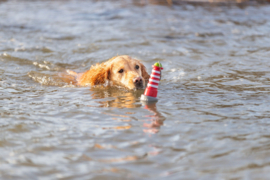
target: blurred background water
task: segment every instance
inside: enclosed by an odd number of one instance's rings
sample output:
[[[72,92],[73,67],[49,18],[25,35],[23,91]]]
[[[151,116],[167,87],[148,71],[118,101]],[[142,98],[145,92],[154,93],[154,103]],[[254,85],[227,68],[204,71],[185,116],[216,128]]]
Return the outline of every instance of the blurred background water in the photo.
[[[169,1],[157,4],[152,1],[106,1],[102,0],[76,1],[45,1],[12,0],[0,2],[0,163],[0,179],[187,179],[268,179],[270,175],[270,95],[270,63],[270,5],[253,2],[243,4],[229,3],[216,4],[210,3],[176,3]],[[143,104],[138,100],[143,91],[130,91],[118,88],[76,87],[66,84],[59,79],[57,74],[67,69],[82,72],[86,70],[92,65],[120,54],[126,54],[142,60],[150,73],[152,63],[159,61],[164,65],[163,76],[159,89],[159,101],[155,104]]]

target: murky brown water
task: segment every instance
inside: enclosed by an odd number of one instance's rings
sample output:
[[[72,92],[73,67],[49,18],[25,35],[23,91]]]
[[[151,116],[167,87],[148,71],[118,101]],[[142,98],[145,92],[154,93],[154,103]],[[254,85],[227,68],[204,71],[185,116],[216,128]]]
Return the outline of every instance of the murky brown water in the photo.
[[[270,175],[270,71],[270,6],[266,4],[242,7],[234,5],[200,5],[184,4],[175,6],[148,5],[142,6],[128,1],[0,1],[0,152],[0,179],[166,179],[268,179]],[[93,64],[106,60],[118,54],[127,54],[142,60],[150,72],[152,63],[160,61],[164,67],[162,82],[159,89],[159,100],[157,104],[144,105],[138,100],[143,91],[128,91],[116,88],[82,88],[66,85],[57,78],[56,74],[68,68],[80,72],[87,70]]]

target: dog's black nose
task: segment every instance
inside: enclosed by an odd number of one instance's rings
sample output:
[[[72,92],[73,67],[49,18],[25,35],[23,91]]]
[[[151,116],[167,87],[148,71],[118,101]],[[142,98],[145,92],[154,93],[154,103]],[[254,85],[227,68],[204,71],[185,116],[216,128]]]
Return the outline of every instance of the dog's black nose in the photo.
[[[136,86],[137,87],[138,87],[142,86],[143,82],[142,77],[137,77],[133,79],[133,81]]]

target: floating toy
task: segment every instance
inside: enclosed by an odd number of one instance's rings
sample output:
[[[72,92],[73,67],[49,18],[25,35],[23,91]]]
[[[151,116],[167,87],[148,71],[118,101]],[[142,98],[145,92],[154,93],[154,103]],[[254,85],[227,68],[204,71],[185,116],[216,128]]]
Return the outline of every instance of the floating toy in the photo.
[[[148,83],[144,93],[145,94],[141,95],[141,100],[144,101],[158,101],[157,96],[158,91],[158,87],[161,77],[161,71],[163,68],[161,64],[162,63],[157,62],[151,67],[153,67],[151,75]]]

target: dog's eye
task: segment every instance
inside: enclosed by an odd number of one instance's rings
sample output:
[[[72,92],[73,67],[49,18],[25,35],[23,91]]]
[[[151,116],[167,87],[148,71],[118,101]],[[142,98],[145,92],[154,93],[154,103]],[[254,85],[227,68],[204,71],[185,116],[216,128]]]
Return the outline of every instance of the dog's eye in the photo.
[[[122,73],[123,73],[124,70],[122,69],[117,72]]]
[[[137,65],[134,67],[137,69],[139,69],[139,66]]]

